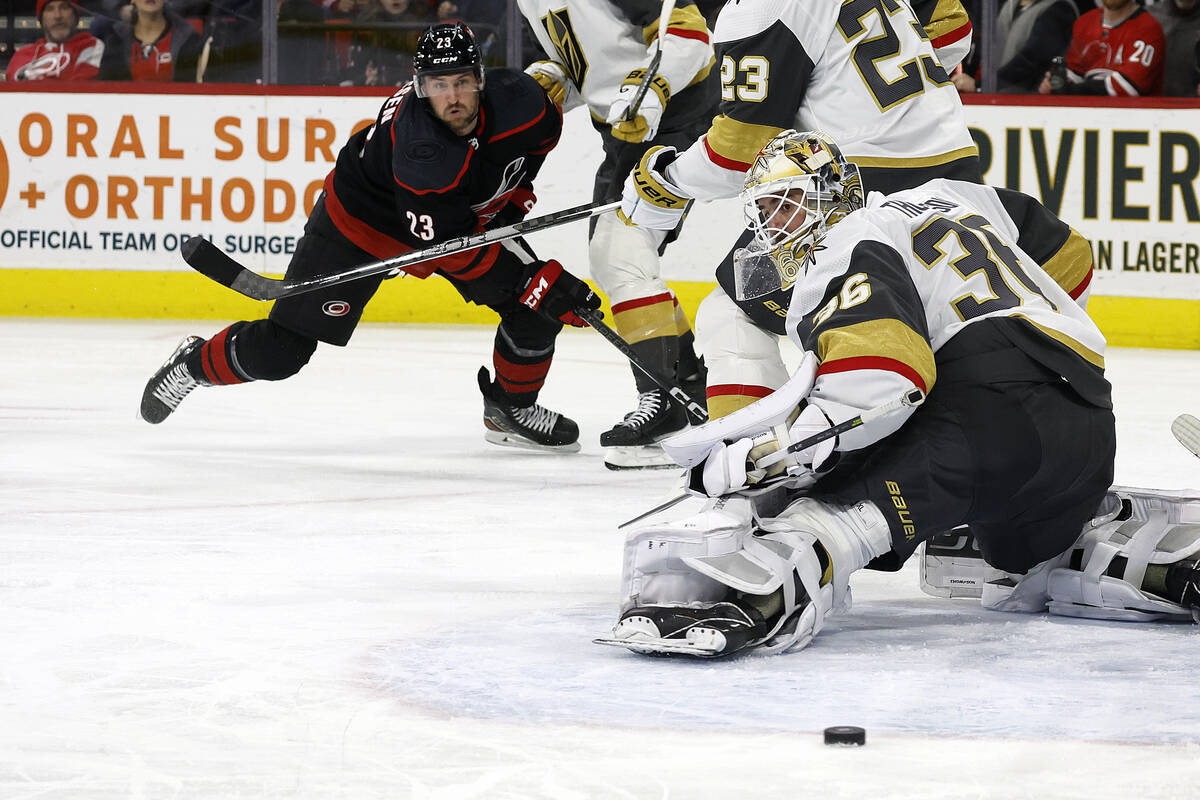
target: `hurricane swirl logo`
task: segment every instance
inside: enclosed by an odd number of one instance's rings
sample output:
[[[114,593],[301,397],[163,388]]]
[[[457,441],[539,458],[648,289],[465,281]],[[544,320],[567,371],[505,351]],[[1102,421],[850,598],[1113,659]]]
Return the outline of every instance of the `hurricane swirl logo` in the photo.
[[[345,301],[336,300],[326,302],[322,307],[322,310],[325,315],[333,317],[340,317],[346,315],[351,309],[350,304]]]

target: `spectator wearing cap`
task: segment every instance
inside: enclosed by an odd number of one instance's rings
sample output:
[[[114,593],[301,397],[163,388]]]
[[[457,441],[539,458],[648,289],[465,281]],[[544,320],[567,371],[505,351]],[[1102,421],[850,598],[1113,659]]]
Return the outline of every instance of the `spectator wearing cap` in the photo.
[[[44,37],[15,52],[7,67],[6,78],[11,81],[46,80],[89,80],[97,77],[105,45],[89,32],[77,31],[79,16],[77,8],[66,0],[37,0],[36,15]]]
[[[191,25],[176,13],[165,7],[164,0],[134,0],[131,18],[116,23],[111,34],[105,39],[105,50],[100,70],[100,78],[106,80],[145,81],[176,81],[199,82],[202,78],[198,65],[205,50],[204,41]]]

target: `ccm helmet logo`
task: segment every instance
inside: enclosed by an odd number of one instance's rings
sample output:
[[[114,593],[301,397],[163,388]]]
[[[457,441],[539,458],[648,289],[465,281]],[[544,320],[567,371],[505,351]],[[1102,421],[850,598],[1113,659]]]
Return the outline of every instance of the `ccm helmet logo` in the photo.
[[[325,315],[333,317],[340,317],[346,315],[351,309],[350,304],[344,301],[337,300],[327,302],[322,306],[322,310]]]

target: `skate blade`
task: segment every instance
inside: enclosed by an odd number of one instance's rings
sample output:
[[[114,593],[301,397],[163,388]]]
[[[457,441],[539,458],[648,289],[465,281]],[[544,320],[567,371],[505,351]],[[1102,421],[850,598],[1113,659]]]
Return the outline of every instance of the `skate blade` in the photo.
[[[679,465],[667,455],[659,445],[635,445],[605,447],[605,466],[611,470],[664,469],[680,469]]]
[[[537,443],[518,435],[501,431],[485,430],[485,441],[500,446],[537,452],[550,453],[574,453],[580,451],[581,446],[578,441],[562,445],[544,445]]]
[[[601,637],[592,639],[595,644],[624,647],[636,653],[651,655],[687,655],[697,657],[713,657],[721,654],[719,648],[713,644],[705,643],[699,643],[682,639],[647,638],[627,639]]]
[[[1200,420],[1189,414],[1181,414],[1172,423],[1171,430],[1178,441],[1193,454],[1200,457]]]

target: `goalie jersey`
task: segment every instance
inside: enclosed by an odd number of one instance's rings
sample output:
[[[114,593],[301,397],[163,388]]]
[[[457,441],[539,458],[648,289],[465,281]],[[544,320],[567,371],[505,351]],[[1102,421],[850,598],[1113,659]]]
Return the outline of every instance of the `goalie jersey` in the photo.
[[[667,176],[688,194],[703,199],[732,196],[741,190],[744,175],[761,147],[782,129],[821,130],[837,142],[846,156],[865,169],[925,172],[921,178],[884,185],[878,181],[868,188],[888,190],[911,187],[932,176],[929,171],[978,154],[965,124],[960,99],[947,74],[964,54],[972,26],[958,0],[924,0],[918,13],[904,0],[740,0],[724,5],[713,33],[721,80],[721,111],[706,135],[671,164]]]
[[[1087,242],[1029,196],[1014,191],[949,180],[935,180],[915,189],[892,194],[870,193],[865,208],[854,211],[832,227],[817,247],[815,261],[795,286],[786,326],[792,341],[817,355],[820,365],[810,399],[836,424],[916,387],[929,392],[937,381],[936,354],[957,332],[985,320],[996,320],[1014,346],[1066,381],[1089,403],[1109,408],[1107,381],[1103,377],[1105,339],[1072,295],[1084,293],[1093,263]],[[907,414],[898,414],[841,435],[837,450],[855,450],[876,442],[899,428]],[[1034,256],[1021,245],[1045,250]]]

